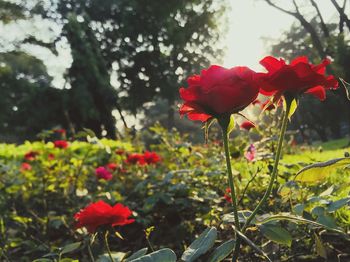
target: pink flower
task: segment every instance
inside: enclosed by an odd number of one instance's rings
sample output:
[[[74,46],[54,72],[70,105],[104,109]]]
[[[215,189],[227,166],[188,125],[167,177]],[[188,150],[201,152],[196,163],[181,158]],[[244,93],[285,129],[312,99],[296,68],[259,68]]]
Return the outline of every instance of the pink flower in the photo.
[[[105,167],[101,166],[99,168],[98,166],[95,170],[96,177],[99,179],[110,180],[111,180],[113,176],[112,175]]]
[[[254,145],[252,143],[248,148],[246,152],[244,154],[245,158],[250,162],[254,160],[255,159],[256,149]]]

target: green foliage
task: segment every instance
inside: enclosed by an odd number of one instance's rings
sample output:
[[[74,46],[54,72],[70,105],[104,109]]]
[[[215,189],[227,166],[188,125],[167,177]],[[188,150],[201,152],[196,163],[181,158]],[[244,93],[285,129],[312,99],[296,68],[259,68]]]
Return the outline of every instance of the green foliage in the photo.
[[[182,260],[186,262],[190,262],[194,261],[200,256],[206,253],[214,244],[217,237],[217,232],[216,228],[212,227],[213,228],[208,228],[198,236],[194,242],[192,242],[190,246],[186,249],[181,258]]]
[[[223,196],[227,185],[220,144],[209,140],[207,145],[192,145],[176,131],[169,131],[157,124],[145,133],[138,134],[133,140],[126,138],[123,142],[97,138],[89,131],[80,134],[80,140],[88,135],[88,142],[72,141],[67,149],[56,149],[51,142],[27,142],[21,145],[0,144],[0,207],[3,211],[0,217],[0,244],[3,248],[2,255],[16,261],[24,255],[29,259],[70,259],[89,260],[87,248],[89,238],[83,230],[74,230],[73,215],[88,204],[101,199],[111,204],[120,202],[132,209],[136,222],[127,226],[114,228],[123,238],[110,234],[110,250],[127,260],[150,256],[145,246],[158,251],[165,246],[171,248],[179,256],[187,249],[185,259],[199,261],[220,261],[230,254],[234,245],[232,241],[224,241],[232,238],[232,208]],[[334,244],[344,243],[337,248],[348,253],[347,238],[344,230],[350,223],[348,188],[349,179],[347,170],[339,169],[316,186],[303,183],[285,186],[288,190],[282,194],[274,193],[274,198],[264,206],[245,235],[241,236],[244,246],[242,259],[257,261],[263,258],[273,260],[299,253],[315,256],[323,251],[313,234],[323,232],[318,236],[327,250],[327,257],[332,258],[336,252],[327,247]],[[269,178],[270,157],[261,157],[253,162],[247,162],[243,155],[245,147],[238,144],[247,142],[238,140],[232,152],[240,151],[233,161],[238,187],[239,197],[244,196],[239,206],[240,223],[244,223],[251,213],[248,209],[255,206]],[[340,156],[346,148],[330,151],[303,151],[296,147],[297,155],[285,155],[279,173],[279,184],[292,180],[300,168],[318,160]],[[146,166],[128,165],[124,162],[128,153],[141,152],[147,148],[158,153],[162,159],[160,164]],[[121,168],[113,172],[113,179],[109,181],[97,180],[94,169],[109,163],[117,163]],[[91,243],[91,249],[96,259],[108,256],[100,238],[96,236]],[[40,153],[34,161],[25,160],[22,156],[32,149]],[[22,162],[29,162],[32,170],[21,170]],[[44,140],[48,141],[56,135],[47,131]],[[207,230],[196,239],[196,234],[213,226],[219,230]],[[258,152],[270,144],[256,144]],[[127,152],[119,156],[115,150]],[[261,227],[264,234],[255,234]],[[276,251],[275,245],[280,245],[281,251]],[[314,152],[314,159],[309,158],[310,152]],[[314,247],[314,252],[310,255],[310,246]],[[147,144],[143,144],[141,138],[146,138]],[[55,154],[53,159],[48,158],[49,154]],[[293,245],[289,246],[292,237]],[[244,191],[249,182],[248,190]]]

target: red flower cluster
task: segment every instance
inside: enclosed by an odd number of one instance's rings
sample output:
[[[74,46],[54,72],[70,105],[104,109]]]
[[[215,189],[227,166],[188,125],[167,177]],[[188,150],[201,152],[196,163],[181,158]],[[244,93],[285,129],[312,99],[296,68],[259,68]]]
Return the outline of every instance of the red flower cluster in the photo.
[[[326,96],[326,89],[337,88],[339,84],[333,75],[325,76],[325,67],[331,62],[327,59],[323,60],[321,64],[317,65],[309,64],[307,57],[299,57],[293,60],[288,66],[283,59],[279,59],[269,56],[259,62],[267,69],[268,73],[257,73],[246,67],[235,67],[228,69],[215,65],[211,66],[206,70],[202,70],[201,75],[196,75],[190,76],[187,80],[188,84],[188,88],[179,88],[180,96],[184,101],[179,111],[181,116],[186,115],[191,120],[197,120],[205,122],[212,118],[217,118],[239,112],[250,104],[259,104],[260,100],[255,100],[259,92],[265,95],[274,96],[274,101],[278,101],[281,96],[293,99],[304,93],[312,94],[321,100],[324,100]],[[268,111],[274,108],[269,106]]]
[[[54,142],[54,147],[57,148],[65,149],[66,148],[70,145],[68,143],[66,140],[57,140],[55,141]]]
[[[99,168],[98,166],[95,170],[96,177],[99,179],[110,180],[114,177],[112,175],[105,167],[101,166]]]
[[[135,153],[131,154],[128,155],[126,160],[124,161],[128,164],[137,164],[142,165],[151,164],[155,164],[161,161],[161,159],[159,155],[157,153],[153,152],[146,151],[144,154]]]
[[[28,161],[32,161],[36,159],[36,158],[39,154],[39,152],[35,151],[31,151],[27,152],[24,156],[24,158]]]
[[[74,217],[76,221],[76,228],[86,227],[89,233],[93,233],[96,232],[97,228],[101,226],[121,226],[132,223],[136,220],[128,218],[132,215],[132,211],[127,207],[119,203],[113,206],[111,206],[103,201],[101,200],[91,204],[86,207],[82,210],[75,214]]]

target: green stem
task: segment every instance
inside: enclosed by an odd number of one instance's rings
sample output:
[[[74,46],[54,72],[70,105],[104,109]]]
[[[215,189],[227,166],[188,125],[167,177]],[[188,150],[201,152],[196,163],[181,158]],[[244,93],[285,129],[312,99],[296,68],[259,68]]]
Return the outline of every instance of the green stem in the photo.
[[[111,261],[112,262],[114,262],[114,260],[112,256],[110,248],[108,242],[108,235],[109,231],[107,229],[104,235],[104,240],[105,244],[109,257]]]
[[[96,262],[95,261],[91,248],[91,239],[88,240],[88,245],[87,246],[89,255],[92,262]]]
[[[237,200],[234,183],[230,158],[229,144],[228,139],[228,135],[227,128],[222,127],[223,135],[223,139],[225,154],[226,163],[228,176],[230,191],[231,189],[231,195],[233,210],[234,216],[235,226],[239,231],[240,229],[239,219],[238,215]],[[236,261],[239,253],[240,241],[240,239],[236,233],[236,241],[234,253],[232,261]]]
[[[290,110],[291,104],[291,102],[287,101],[286,104],[286,110],[283,117],[282,122],[277,148],[275,159],[270,181],[267,189],[264,195],[252,213],[248,218],[242,229],[243,234],[247,228],[255,217],[257,213],[260,209],[265,203],[272,192],[273,186],[277,176],[278,166],[282,151],[282,147],[286,129],[287,129],[288,118]]]

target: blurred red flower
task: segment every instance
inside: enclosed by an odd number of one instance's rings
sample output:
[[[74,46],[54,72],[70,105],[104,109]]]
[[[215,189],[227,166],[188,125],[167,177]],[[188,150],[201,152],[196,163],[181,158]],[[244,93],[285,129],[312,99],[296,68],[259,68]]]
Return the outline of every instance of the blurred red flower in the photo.
[[[55,142],[54,140],[54,145],[56,148],[60,148],[63,149],[67,148],[69,144],[68,143],[66,140],[56,140]]]
[[[98,166],[95,170],[96,177],[99,179],[110,180],[114,177],[112,175],[105,167],[101,166],[99,168]]]
[[[146,151],[143,156],[144,160],[147,164],[155,164],[161,161],[161,159],[159,155],[157,153],[153,152]]]
[[[36,151],[31,151],[27,152],[24,156],[24,158],[28,161],[32,161],[36,159],[36,157],[40,154]]]
[[[114,171],[120,166],[115,163],[109,163],[106,165],[107,169],[108,169],[112,171]]]
[[[21,165],[20,171],[22,172],[31,170],[32,168],[32,167],[29,163],[23,162]]]
[[[240,126],[241,129],[244,129],[249,131],[251,129],[256,127],[255,124],[249,121],[244,121]]]
[[[259,86],[257,80],[258,74],[246,67],[235,67],[228,69],[215,65],[213,65],[206,70],[202,70],[200,75],[194,75],[188,78],[187,80],[189,87],[187,88],[179,88],[180,96],[184,101],[184,102],[179,111],[180,115],[182,116],[186,114],[190,120],[198,120],[204,122],[211,118],[236,113],[243,109],[256,99],[259,92]]]
[[[126,152],[122,149],[118,149],[114,151],[116,152],[115,153],[118,155],[122,155]]]
[[[132,215],[132,211],[127,207],[119,203],[113,206],[110,205],[101,200],[99,202],[92,203],[74,215],[74,219],[76,220],[76,228],[86,227],[89,233],[94,233],[99,226],[121,226],[132,223],[136,220],[128,218]]]
[[[48,160],[54,160],[55,159],[55,155],[51,153],[49,153],[48,156]]]
[[[326,97],[326,89],[337,88],[338,86],[338,82],[333,75],[325,76],[325,70],[326,66],[331,63],[329,59],[324,59],[320,65],[314,65],[308,62],[308,58],[303,56],[295,58],[288,66],[283,59],[278,59],[271,56],[267,56],[259,62],[267,69],[268,73],[259,73],[261,86],[260,92],[265,95],[274,95],[276,100],[283,95],[288,94],[294,98],[303,93],[311,94],[323,101]]]
[[[231,193],[231,189],[230,188],[226,188],[225,192],[224,197],[227,202],[232,203]]]
[[[126,161],[125,159],[125,163],[130,164],[136,164],[145,165],[146,163],[144,157],[144,155],[142,154],[137,153],[133,153],[128,155]]]

